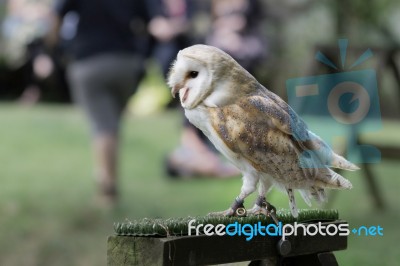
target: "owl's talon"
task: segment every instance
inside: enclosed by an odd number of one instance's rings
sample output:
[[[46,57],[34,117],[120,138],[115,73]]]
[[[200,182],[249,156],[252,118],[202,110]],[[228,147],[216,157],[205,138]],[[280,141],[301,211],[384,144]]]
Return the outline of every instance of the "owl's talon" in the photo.
[[[248,214],[255,215],[264,215],[268,217],[271,217],[275,224],[279,224],[279,222],[276,216],[276,209],[273,205],[266,201],[265,197],[261,196],[259,196],[256,201],[254,206],[252,209],[248,210]]]
[[[271,217],[274,222],[274,223],[278,225],[279,223],[279,221],[276,216],[276,208],[272,205],[270,203],[266,202],[266,209],[268,213],[268,216]]]
[[[268,211],[264,208],[256,204],[255,204],[253,208],[247,211],[248,214],[251,215],[263,215],[268,216]]]
[[[259,196],[256,201],[253,208],[249,210],[248,211],[249,214],[256,215],[263,215],[268,216],[268,211],[266,207],[267,206],[266,203],[267,203],[265,197],[261,196]]]
[[[221,212],[216,212],[210,213],[207,215],[212,216],[232,216],[243,217],[247,215],[247,212],[243,204],[244,202],[244,200],[240,199],[241,198],[237,197],[230,208],[226,210]]]
[[[232,208],[230,208],[224,211],[214,212],[209,213],[208,216],[218,216],[227,217],[234,216],[235,212]]]
[[[273,206],[273,205],[266,201],[265,203],[267,204],[265,205],[266,209],[270,212],[272,212],[276,213],[276,207]]]

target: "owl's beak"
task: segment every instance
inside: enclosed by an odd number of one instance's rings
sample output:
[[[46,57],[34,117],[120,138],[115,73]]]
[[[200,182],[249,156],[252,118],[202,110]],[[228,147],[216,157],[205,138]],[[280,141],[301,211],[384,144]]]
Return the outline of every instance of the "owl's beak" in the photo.
[[[185,102],[188,96],[189,92],[189,88],[187,87],[182,87],[178,85],[176,85],[172,88],[171,93],[173,98],[175,98],[176,93],[179,93],[180,95],[181,102]]]
[[[172,97],[175,98],[175,96],[179,91],[181,89],[179,85],[175,85],[171,90]]]
[[[179,91],[181,102],[183,103],[185,102],[187,98],[189,93],[189,89],[186,87],[184,87],[179,90]]]

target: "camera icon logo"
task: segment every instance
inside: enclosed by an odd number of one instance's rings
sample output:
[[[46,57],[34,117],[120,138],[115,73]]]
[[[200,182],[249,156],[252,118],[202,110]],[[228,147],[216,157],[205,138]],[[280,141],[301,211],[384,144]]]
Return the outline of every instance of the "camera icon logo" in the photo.
[[[330,147],[334,141],[339,139],[345,142],[347,154],[347,158],[356,163],[375,163],[380,161],[381,157],[380,151],[375,147],[371,145],[360,145],[358,140],[361,134],[377,131],[381,128],[381,118],[376,73],[375,69],[350,70],[359,65],[372,56],[370,48],[365,52],[359,58],[348,70],[344,70],[345,64],[347,45],[347,39],[341,39],[339,42],[340,53],[342,65],[342,71],[336,73],[296,78],[290,79],[286,81],[286,85],[289,104],[296,113],[312,128],[309,128],[327,142]],[[316,55],[316,59],[333,69],[337,70],[340,69],[319,51]],[[297,121],[291,121],[293,128],[295,128]],[[305,152],[304,156],[310,157],[310,152]],[[326,151],[312,151],[311,153],[320,152],[328,152]],[[307,140],[299,139],[301,141]]]
[[[344,124],[356,124],[364,119],[368,112],[370,108],[370,97],[366,89],[359,84],[355,82],[349,81],[345,81],[335,86],[330,92],[328,96],[328,109],[331,116],[337,121]],[[344,111],[340,104],[340,98],[346,94],[350,94],[353,95],[351,102],[358,101],[358,106],[355,111]]]

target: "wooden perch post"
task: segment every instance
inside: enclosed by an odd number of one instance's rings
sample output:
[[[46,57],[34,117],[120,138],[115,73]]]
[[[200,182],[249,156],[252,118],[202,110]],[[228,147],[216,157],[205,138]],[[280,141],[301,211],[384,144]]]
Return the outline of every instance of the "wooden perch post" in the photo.
[[[108,247],[107,262],[108,266],[137,265],[183,265],[187,266],[194,265],[211,265],[245,261],[249,261],[251,266],[258,265],[338,265],[332,251],[343,250],[347,248],[347,236],[341,236],[337,234],[333,236],[319,234],[312,236],[304,236],[301,229],[297,236],[291,236],[286,238],[290,243],[282,243],[281,237],[261,236],[256,236],[248,242],[245,236],[219,236],[215,235],[211,236],[202,235],[198,236],[169,236],[165,237],[145,236],[111,236],[108,240]],[[321,223],[325,226],[331,224],[348,224],[342,220]]]

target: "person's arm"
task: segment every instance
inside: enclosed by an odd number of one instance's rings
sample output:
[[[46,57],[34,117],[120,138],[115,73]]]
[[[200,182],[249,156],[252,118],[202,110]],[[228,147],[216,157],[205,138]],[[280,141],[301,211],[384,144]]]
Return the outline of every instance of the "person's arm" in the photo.
[[[188,30],[188,10],[187,1],[185,1],[185,14],[181,16],[169,16],[169,14],[165,14],[164,12],[166,8],[163,2],[158,0],[159,4],[156,3],[157,0],[152,0],[153,4],[156,8],[153,13],[153,17],[150,21],[148,25],[148,30],[152,36],[156,38],[158,41],[165,42],[169,41],[179,35],[182,34]]]

